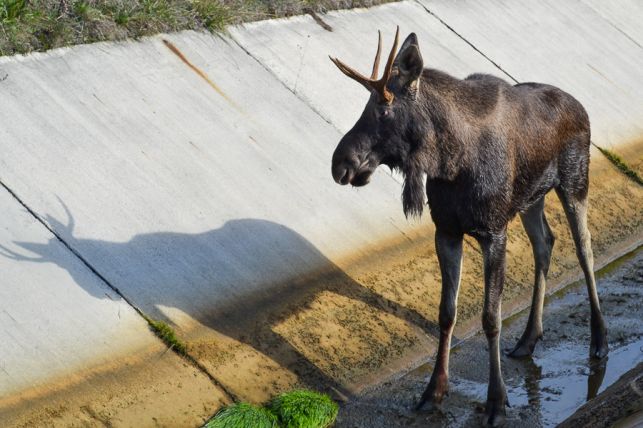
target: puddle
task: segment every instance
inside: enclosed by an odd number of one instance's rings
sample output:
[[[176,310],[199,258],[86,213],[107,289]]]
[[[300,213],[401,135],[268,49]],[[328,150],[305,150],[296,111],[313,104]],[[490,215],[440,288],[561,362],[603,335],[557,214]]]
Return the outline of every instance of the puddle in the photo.
[[[510,405],[507,412],[507,426],[554,427],[571,415],[583,404],[617,381],[619,377],[643,360],[643,246],[596,273],[602,309],[608,326],[609,356],[598,362],[589,359],[589,306],[584,282],[576,283],[548,297],[545,304],[544,319],[545,340],[538,344],[532,358],[517,360],[502,356],[503,373]],[[443,411],[438,414],[414,413],[408,409],[419,397],[429,379],[432,369],[430,364],[423,365],[394,382],[387,384],[360,397],[357,403],[347,407],[337,426],[357,427],[374,426],[440,426],[459,427],[478,426],[477,408],[484,406],[487,390],[488,357],[486,340],[481,333],[459,344],[452,350],[451,359],[450,396],[443,402]],[[504,322],[501,345],[504,349],[512,346],[523,331],[528,313],[528,309]]]
[[[542,427],[555,426],[568,417],[580,406],[618,380],[620,376],[643,360],[643,338],[612,350],[606,359],[598,363],[589,362],[586,346],[561,346],[549,350],[541,357],[521,361],[524,366],[524,376],[521,381],[515,377],[506,380],[508,400],[512,408],[531,407],[530,411],[539,413]],[[482,403],[486,400],[487,384],[461,379],[452,379],[451,387],[453,392],[457,392],[469,398],[473,401]],[[513,384],[518,381],[518,385]]]

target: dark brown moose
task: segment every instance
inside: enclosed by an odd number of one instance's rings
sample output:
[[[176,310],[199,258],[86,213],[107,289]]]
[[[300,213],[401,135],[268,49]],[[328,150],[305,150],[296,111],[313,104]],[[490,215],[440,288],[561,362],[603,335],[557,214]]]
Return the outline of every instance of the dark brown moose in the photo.
[[[448,391],[448,362],[451,336],[454,327],[462,258],[463,235],[467,234],[479,241],[484,257],[484,302],[482,324],[488,341],[490,362],[488,393],[483,425],[498,426],[505,420],[506,392],[501,373],[499,339],[501,324],[500,305],[505,273],[507,223],[518,213],[532,245],[535,262],[535,279],[532,306],[525,331],[509,355],[513,357],[530,356],[543,333],[542,314],[546,276],[555,239],[543,212],[545,194],[554,189],[563,205],[575,243],[579,261],[585,276],[591,308],[591,358],[603,358],[608,352],[605,323],[600,311],[593,270],[593,258],[587,222],[590,125],[586,111],[576,99],[556,87],[538,83],[510,84],[492,75],[474,74],[460,80],[435,69],[425,69],[415,33],[409,34],[397,54],[399,27],[382,77],[377,79],[381,45],[381,34],[371,77],[366,77],[335,58],[330,58],[344,74],[362,85],[372,93],[360,118],[339,143],[332,157],[332,176],[339,185],[365,186],[380,163],[400,171],[404,177],[402,197],[406,216],[421,216],[426,197],[436,229],[435,244],[442,277],[442,293],[439,314],[440,336],[436,365],[418,408],[439,404]]]

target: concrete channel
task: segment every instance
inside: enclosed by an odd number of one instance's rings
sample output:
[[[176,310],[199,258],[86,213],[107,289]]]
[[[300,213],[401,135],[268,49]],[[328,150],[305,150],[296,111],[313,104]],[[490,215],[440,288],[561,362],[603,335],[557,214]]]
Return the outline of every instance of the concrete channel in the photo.
[[[379,28],[389,45],[396,23],[404,33],[416,31],[427,65],[461,77],[479,71],[516,81],[541,81],[561,86],[583,101],[592,118],[594,143],[617,152],[640,173],[643,167],[643,51],[637,17],[643,16],[638,2],[622,2],[630,13],[599,2],[492,2],[422,0],[325,14],[323,27],[310,15],[230,27],[225,35],[184,32],[119,43],[100,43],[0,59],[0,124],[0,208],[5,219],[0,234],[0,344],[0,426],[198,426],[223,405],[237,399],[260,403],[282,390],[302,385],[350,398],[382,381],[423,365],[434,353],[439,283],[430,218],[407,222],[400,207],[400,178],[380,170],[370,185],[360,190],[339,188],[330,177],[330,158],[336,143],[359,115],[367,93],[336,70],[326,56],[335,55],[360,68],[369,69]],[[592,151],[590,219],[598,267],[643,244],[643,190],[596,151]],[[532,251],[518,221],[510,229],[508,278],[503,304],[506,316],[528,305],[532,278]],[[466,247],[457,337],[470,337],[478,329],[482,283],[480,254],[471,240]],[[558,238],[548,284],[553,292],[581,275],[559,203],[548,197],[548,216]],[[180,356],[154,336],[141,315],[167,323],[187,346],[188,357]]]

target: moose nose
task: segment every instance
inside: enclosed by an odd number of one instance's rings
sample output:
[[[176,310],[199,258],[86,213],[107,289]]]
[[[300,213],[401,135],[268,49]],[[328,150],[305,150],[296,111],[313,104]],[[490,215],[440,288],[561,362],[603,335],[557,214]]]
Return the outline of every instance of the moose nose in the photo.
[[[354,174],[350,169],[343,165],[337,168],[333,168],[333,177],[335,181],[339,184],[343,185],[347,185],[351,179]]]
[[[359,163],[357,157],[353,154],[343,156],[336,152],[333,157],[332,168],[332,174],[334,179],[338,184],[345,185],[349,184],[358,169]]]

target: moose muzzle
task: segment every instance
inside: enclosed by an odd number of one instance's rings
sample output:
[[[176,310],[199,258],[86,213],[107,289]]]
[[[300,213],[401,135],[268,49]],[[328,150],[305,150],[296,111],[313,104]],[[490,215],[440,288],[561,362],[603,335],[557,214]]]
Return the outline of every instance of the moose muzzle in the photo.
[[[370,177],[377,166],[377,163],[372,161],[369,151],[356,150],[356,143],[346,138],[351,134],[344,137],[334,152],[332,159],[332,174],[334,179],[338,184],[345,185],[350,184],[357,187],[366,185],[370,181]]]

